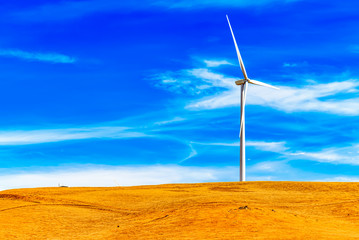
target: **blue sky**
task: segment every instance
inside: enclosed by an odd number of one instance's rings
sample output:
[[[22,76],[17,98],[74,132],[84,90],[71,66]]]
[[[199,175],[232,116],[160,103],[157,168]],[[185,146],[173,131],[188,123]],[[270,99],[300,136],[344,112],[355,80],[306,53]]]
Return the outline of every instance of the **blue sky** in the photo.
[[[247,161],[247,180],[359,181],[359,96],[358,63],[359,57],[358,10],[359,4],[355,1],[290,0],[232,1],[193,0],[167,1],[116,1],[112,0],[50,1],[37,0],[3,3],[0,12],[0,102],[0,189],[23,187],[54,186],[61,184],[72,186],[108,186],[185,182],[238,181],[239,154],[239,88],[233,82],[242,77],[225,14],[229,16],[249,77],[280,87],[279,91],[251,85],[248,90],[246,113]]]

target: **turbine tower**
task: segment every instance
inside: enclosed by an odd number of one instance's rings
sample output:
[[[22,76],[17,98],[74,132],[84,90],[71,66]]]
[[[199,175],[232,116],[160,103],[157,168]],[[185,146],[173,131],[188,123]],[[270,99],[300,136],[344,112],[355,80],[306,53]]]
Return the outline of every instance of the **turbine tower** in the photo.
[[[255,80],[249,79],[246,72],[236,41],[230,22],[228,16],[226,15],[229,26],[233,39],[240,67],[244,77],[244,79],[239,80],[235,81],[236,85],[240,85],[241,87],[241,103],[240,110],[241,108],[240,123],[240,131],[239,135],[240,141],[240,178],[239,176],[240,181],[245,181],[245,165],[246,167],[245,158],[245,105],[247,89],[247,86],[249,83],[266,87],[274,88],[275,89],[280,89],[265,83]]]

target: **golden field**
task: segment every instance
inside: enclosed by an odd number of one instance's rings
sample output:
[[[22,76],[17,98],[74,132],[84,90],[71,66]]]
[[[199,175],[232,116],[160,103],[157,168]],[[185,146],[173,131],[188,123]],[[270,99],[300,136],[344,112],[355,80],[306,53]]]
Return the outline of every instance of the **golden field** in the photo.
[[[320,183],[298,182],[251,182],[239,183],[226,183],[179,184],[148,186],[100,188],[45,188],[8,190],[0,192],[0,239],[137,239],[232,239],[359,239],[359,183]]]

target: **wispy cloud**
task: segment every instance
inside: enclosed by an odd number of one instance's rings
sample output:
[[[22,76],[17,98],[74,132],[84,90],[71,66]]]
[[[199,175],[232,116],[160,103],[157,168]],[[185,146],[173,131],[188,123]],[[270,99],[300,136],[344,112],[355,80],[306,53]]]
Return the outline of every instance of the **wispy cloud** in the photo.
[[[293,67],[297,67],[299,65],[296,63],[283,63],[283,67],[289,67],[289,68]]]
[[[359,178],[358,177],[346,176],[332,176],[334,177],[329,177],[320,179],[316,179],[312,181],[321,182],[359,182]]]
[[[359,144],[351,146],[332,148],[327,148],[319,151],[313,152],[303,152],[305,151],[295,152],[288,155],[296,158],[310,160],[320,162],[336,164],[342,164],[359,165]]]
[[[259,0],[255,1],[241,0],[225,0],[221,1],[211,0],[184,0],[176,1],[172,0],[170,1],[160,1],[156,4],[159,4],[167,6],[173,8],[197,8],[218,7],[240,7],[259,6],[268,4],[273,3],[288,3],[296,1],[297,0]]]
[[[346,80],[346,81],[326,83],[322,84],[312,84],[299,87],[289,87],[281,86],[279,91],[274,91],[271,89],[266,89],[255,86],[248,96],[248,104],[267,106],[287,112],[296,112],[300,111],[304,112],[308,111],[319,112],[324,112],[343,115],[359,115],[359,97],[353,97],[352,93],[356,92],[359,85],[359,81],[355,80]],[[342,94],[342,96],[337,96],[338,94]],[[346,93],[348,97],[345,96]]]
[[[261,151],[270,152],[274,152],[282,155],[286,162],[294,160],[306,160],[318,162],[336,164],[340,164],[359,165],[359,144],[355,144],[351,146],[339,147],[327,148],[317,151],[297,151],[288,147],[286,142],[282,141],[278,142],[252,141],[246,141],[246,147],[253,147]],[[216,146],[235,147],[239,147],[239,142],[228,142],[230,143],[222,142],[192,142],[192,144],[201,145]],[[279,163],[283,164],[283,160]]]
[[[359,53],[359,45],[353,45],[349,47],[349,49],[350,51],[355,53]]]
[[[289,149],[289,148],[285,146],[286,144],[287,143],[283,141],[279,142],[273,142],[255,141],[247,141],[245,146],[249,146],[254,147],[262,151],[274,152],[278,153],[282,153]]]
[[[205,63],[207,67],[218,67],[224,65],[234,65],[226,60],[204,60],[204,64]]]
[[[171,72],[171,71],[154,75],[152,79],[157,87],[163,88],[169,91],[174,92],[180,94],[196,95],[200,96],[213,95],[217,93],[227,89],[232,88],[236,79],[232,78],[226,77],[222,74],[217,73],[213,72],[208,69],[204,68],[195,68],[193,69],[188,69],[180,70],[175,72]]]
[[[189,146],[191,150],[188,156],[179,162],[180,163],[184,162],[189,159],[190,159],[195,156],[198,155],[197,151],[194,149],[193,144],[194,143],[190,143]]]
[[[265,161],[257,163],[253,165],[249,165],[247,169],[248,178],[252,181],[276,181],[280,180],[293,181],[312,181],[313,179],[323,177],[323,175],[304,171],[300,169],[293,168],[287,160],[283,160],[281,161]]]
[[[158,1],[143,0],[140,5],[134,1],[125,1],[109,0],[105,1],[99,0],[85,0],[83,1],[62,1],[55,3],[40,5],[31,9],[23,10],[14,14],[15,17],[29,21],[40,21],[44,20],[51,21],[58,21],[72,19],[82,17],[93,13],[117,11],[119,10],[123,11],[145,9],[151,8],[162,9],[174,8],[190,10],[196,8],[221,7],[246,7],[266,5],[272,3],[287,3],[296,1],[294,0],[259,0],[255,1],[241,0],[227,0],[223,1],[209,0],[184,0],[176,1],[172,0],[166,1],[156,0]]]
[[[349,79],[349,80],[318,84],[311,83],[300,87],[279,86],[280,91],[253,85],[249,87],[247,95],[247,104],[271,107],[281,111],[290,112],[323,112],[342,115],[350,115],[354,116],[359,115],[359,100],[358,93],[359,81],[355,79]],[[159,87],[178,93],[186,93],[199,96],[199,98],[188,103],[186,108],[192,110],[214,109],[235,106],[239,105],[238,97],[239,93],[238,88],[234,83],[237,78],[218,73],[206,68],[196,68],[192,69],[188,69],[156,75],[154,79]]]
[[[300,62],[285,62],[281,65],[285,68],[304,68],[308,69],[309,66],[310,68],[310,63],[309,65],[307,61],[302,61]]]
[[[292,169],[289,164],[285,161],[264,161],[266,162],[261,162],[249,167],[248,171],[252,173],[257,173],[255,174],[262,173],[275,173],[279,171],[283,172],[284,171],[288,172],[288,171],[292,170]]]
[[[93,13],[100,12],[112,11],[120,9],[126,9],[135,7],[135,5],[139,6],[138,4],[129,2],[119,1],[109,0],[111,1],[93,0],[83,1],[61,1],[57,3],[47,3],[33,8],[20,11],[13,14],[16,18],[23,19],[29,21],[59,21],[77,18]]]
[[[235,180],[235,176],[236,169],[233,167],[224,167],[220,168],[210,167],[186,167],[175,165],[161,165],[139,166],[123,166],[83,165],[69,167],[44,167],[35,171],[27,170],[26,173],[20,171],[11,173],[2,173],[0,177],[0,190],[15,188],[54,187],[59,184],[72,187],[87,186],[97,187],[122,186],[147,185],[170,183],[185,183],[208,182]]]
[[[175,118],[168,120],[155,122],[154,125],[166,125],[174,123],[181,122],[187,119],[180,117],[175,117]]]
[[[288,150],[288,147],[285,146],[286,142],[274,142],[256,141],[246,141],[246,146],[250,147],[254,147],[259,150],[264,151],[272,152],[283,153],[287,150]],[[214,142],[204,143],[198,142],[194,142],[192,143],[200,145],[219,146],[237,147],[239,146],[239,142],[228,143],[220,142]]]
[[[144,137],[149,136],[141,132],[136,132],[129,128],[123,127],[119,127],[112,126],[108,127],[90,127],[74,128],[56,129],[52,129],[32,130],[0,131],[0,145],[23,145],[45,143],[52,142],[56,142],[70,140],[75,140],[95,138],[129,138]]]
[[[280,180],[301,181],[327,182],[359,182],[359,178],[355,176],[345,175],[339,173],[330,175],[323,173],[317,173],[309,171],[304,171],[301,169],[293,168],[288,161],[267,161],[258,163],[248,167],[247,169],[248,177],[251,181],[276,181]]]
[[[307,160],[325,163],[340,164],[359,165],[359,143],[351,146],[339,147],[326,148],[318,151],[296,151],[286,146],[286,142],[271,142],[251,141],[247,141],[245,146],[252,146],[262,151],[266,151],[279,153],[285,157],[285,162],[298,159],[303,160]],[[238,146],[238,143],[235,145]],[[283,163],[282,161],[279,163]]]
[[[32,61],[53,62],[51,63],[75,63],[77,59],[68,56],[66,55],[55,53],[43,53],[29,52],[18,50],[0,50],[0,56],[18,58],[27,60]]]
[[[336,94],[342,94],[351,93],[358,90],[359,82],[356,80],[349,80],[345,81],[313,85],[305,85],[300,88],[298,87],[291,87],[281,86],[279,91],[276,90],[250,85],[247,96],[247,105],[257,105],[270,107],[287,112],[305,112],[309,111],[318,112],[325,112],[334,114],[349,115],[359,115],[359,97],[349,98],[343,98],[343,96],[336,98]],[[187,106],[187,108],[196,110],[205,109],[211,109],[235,106],[239,104],[238,97],[238,89],[232,88],[218,93],[218,94],[194,101]],[[229,82],[227,78],[225,82]],[[327,97],[327,99],[322,98]]]

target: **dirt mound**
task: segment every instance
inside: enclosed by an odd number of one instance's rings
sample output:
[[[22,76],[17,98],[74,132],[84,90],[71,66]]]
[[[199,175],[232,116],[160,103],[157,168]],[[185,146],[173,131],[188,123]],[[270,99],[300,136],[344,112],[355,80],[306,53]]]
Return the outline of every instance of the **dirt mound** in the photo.
[[[316,183],[294,182],[246,182],[239,183],[174,184],[168,185],[107,188],[46,188],[9,190],[0,192],[0,239],[147,239],[339,239],[359,239],[359,183]]]

